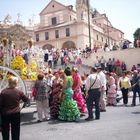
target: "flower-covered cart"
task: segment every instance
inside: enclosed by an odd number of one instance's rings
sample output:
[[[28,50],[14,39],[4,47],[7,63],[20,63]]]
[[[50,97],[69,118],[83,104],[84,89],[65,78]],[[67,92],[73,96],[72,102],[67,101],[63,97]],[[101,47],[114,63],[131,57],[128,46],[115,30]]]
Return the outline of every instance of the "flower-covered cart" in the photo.
[[[28,53],[29,59],[28,65],[24,60],[22,55],[17,55],[13,57],[12,52],[12,45],[7,44],[6,40],[3,40],[3,50],[1,52],[3,51],[3,58],[1,58],[0,69],[0,91],[7,87],[8,85],[8,79],[12,74],[12,76],[16,76],[19,80],[18,84],[18,88],[24,92],[27,96],[30,96],[32,91],[32,88],[37,78],[38,63],[40,64],[38,56],[35,56],[33,57],[31,49],[32,48],[32,44],[30,40],[28,43],[29,43],[28,50],[29,48],[29,55]],[[35,51],[37,52],[39,50]],[[39,53],[35,53],[38,54],[40,54]]]

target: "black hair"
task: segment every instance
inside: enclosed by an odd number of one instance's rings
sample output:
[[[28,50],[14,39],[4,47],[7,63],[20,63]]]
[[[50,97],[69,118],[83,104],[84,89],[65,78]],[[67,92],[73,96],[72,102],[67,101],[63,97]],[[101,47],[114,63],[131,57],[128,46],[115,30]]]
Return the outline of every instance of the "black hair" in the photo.
[[[91,72],[97,72],[97,69],[94,67],[92,67],[91,70]]]
[[[68,67],[67,67],[64,72],[66,75],[67,76],[71,76],[71,69]]]

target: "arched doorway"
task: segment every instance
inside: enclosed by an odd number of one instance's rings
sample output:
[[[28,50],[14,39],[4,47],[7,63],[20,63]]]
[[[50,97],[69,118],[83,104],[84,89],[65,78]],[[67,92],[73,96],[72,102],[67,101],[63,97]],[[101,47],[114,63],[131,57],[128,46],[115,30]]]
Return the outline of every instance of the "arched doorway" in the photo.
[[[45,50],[47,49],[50,50],[53,48],[54,48],[54,46],[50,44],[47,44],[43,46],[42,49]]]
[[[75,43],[72,41],[68,41],[64,42],[64,43],[62,47],[63,49],[67,48],[68,49],[75,49],[76,47]]]

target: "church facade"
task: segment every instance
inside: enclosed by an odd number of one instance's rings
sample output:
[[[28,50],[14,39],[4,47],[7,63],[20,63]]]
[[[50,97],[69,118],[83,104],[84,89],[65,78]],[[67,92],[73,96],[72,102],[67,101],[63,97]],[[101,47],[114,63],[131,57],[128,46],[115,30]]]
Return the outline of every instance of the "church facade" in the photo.
[[[113,27],[111,23],[108,19],[106,15],[107,14],[101,14],[96,10],[92,10],[89,5],[87,0],[76,0],[76,6],[75,8],[71,5],[66,6],[54,0],[51,0],[49,4],[41,11],[40,16],[40,22],[39,26],[35,27],[35,34],[34,38],[35,42],[35,45],[42,47],[44,49],[48,48],[48,49],[53,47],[61,49],[62,48],[79,48],[83,49],[87,46],[91,45],[91,49],[92,48],[97,47],[102,47],[106,44],[110,47],[115,44],[117,44],[121,43],[124,39],[124,33],[120,30]],[[89,32],[90,34],[91,40],[89,38]],[[90,28],[90,33],[89,31],[89,26]]]

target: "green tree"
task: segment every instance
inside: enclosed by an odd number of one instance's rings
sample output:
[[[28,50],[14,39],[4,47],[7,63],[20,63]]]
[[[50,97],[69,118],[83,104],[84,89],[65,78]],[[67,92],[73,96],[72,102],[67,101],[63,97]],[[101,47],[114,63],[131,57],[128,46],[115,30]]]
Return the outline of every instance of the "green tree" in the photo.
[[[138,28],[133,35],[134,37],[134,46],[137,47],[137,40],[140,39],[140,28]]]

